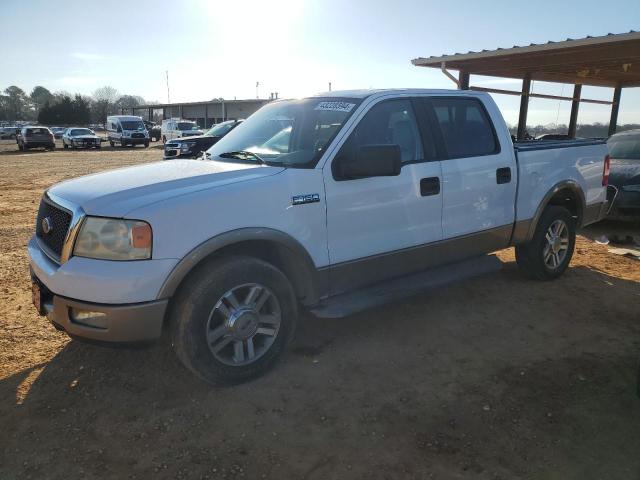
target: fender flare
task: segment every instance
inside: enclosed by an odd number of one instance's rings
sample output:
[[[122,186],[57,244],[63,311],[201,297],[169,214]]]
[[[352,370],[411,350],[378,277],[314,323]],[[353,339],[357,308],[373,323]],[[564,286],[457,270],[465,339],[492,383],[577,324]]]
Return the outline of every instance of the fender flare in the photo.
[[[275,229],[256,227],[249,227],[226,232],[209,239],[194,248],[177,263],[165,280],[157,295],[157,299],[165,299],[173,296],[182,282],[194,268],[211,255],[225,247],[249,241],[265,241],[276,244],[290,251],[296,261],[296,271],[300,273],[299,278],[303,278],[302,285],[298,284],[294,285],[297,291],[303,291],[304,303],[317,301],[319,289],[319,281],[315,264],[306,249],[295,239],[288,234]],[[299,283],[294,279],[289,279],[293,282]]]
[[[534,216],[529,223],[529,226],[524,239],[514,238],[514,243],[524,243],[530,241],[533,237],[538,223],[542,214],[555,194],[562,190],[568,189],[574,193],[578,199],[577,206],[577,226],[579,227],[581,224],[586,206],[586,203],[583,191],[579,184],[573,180],[564,180],[557,183],[547,191],[535,212]]]

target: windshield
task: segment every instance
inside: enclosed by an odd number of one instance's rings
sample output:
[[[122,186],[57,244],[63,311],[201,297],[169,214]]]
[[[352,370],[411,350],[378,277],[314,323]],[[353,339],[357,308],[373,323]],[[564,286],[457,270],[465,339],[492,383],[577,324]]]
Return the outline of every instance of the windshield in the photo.
[[[302,168],[313,168],[324,150],[357,107],[362,99],[342,98],[308,98],[301,100],[279,101],[264,106],[208,150],[209,157],[216,160],[224,160],[228,158],[224,153],[235,152],[249,152],[255,154],[267,163]]]
[[[177,125],[178,129],[182,131],[196,130],[198,129],[198,125],[194,122],[179,122]]]
[[[611,137],[607,142],[611,158],[616,159],[623,159],[640,160],[640,134],[636,135],[621,135],[618,137]]]
[[[145,130],[144,122],[140,121],[122,121],[119,123],[121,123],[123,130]]]
[[[235,121],[226,121],[228,122],[223,122],[213,126],[210,130],[206,132],[205,136],[223,136],[227,133],[233,128],[236,123]]]
[[[70,133],[71,136],[88,135],[92,135],[94,134],[91,130],[87,129],[72,129]]]

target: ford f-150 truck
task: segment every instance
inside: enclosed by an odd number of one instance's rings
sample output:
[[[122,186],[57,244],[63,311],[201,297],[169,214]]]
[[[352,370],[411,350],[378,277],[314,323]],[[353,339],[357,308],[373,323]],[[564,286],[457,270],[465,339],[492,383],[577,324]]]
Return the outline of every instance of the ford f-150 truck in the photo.
[[[99,342],[143,342],[156,340],[166,329],[179,358],[190,370],[211,383],[238,382],[266,371],[293,337],[299,308],[310,309],[320,315],[352,294],[416,275],[454,267],[459,262],[515,245],[518,265],[526,275],[541,280],[554,279],[565,271],[573,254],[576,228],[598,220],[606,213],[607,149],[603,140],[512,143],[508,128],[492,98],[482,92],[433,90],[370,90],[335,92],[302,99],[270,102],[209,149],[202,159],[165,161],[76,178],[53,186],[44,193],[37,217],[36,230],[28,246],[33,284],[33,300],[39,313],[72,336]]]

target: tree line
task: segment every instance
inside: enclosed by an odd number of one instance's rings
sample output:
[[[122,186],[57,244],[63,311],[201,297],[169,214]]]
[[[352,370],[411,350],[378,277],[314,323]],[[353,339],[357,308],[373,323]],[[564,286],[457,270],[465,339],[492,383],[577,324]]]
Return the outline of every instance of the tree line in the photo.
[[[106,116],[113,114],[119,114],[123,108],[129,108],[147,104],[143,97],[131,95],[120,94],[114,87],[106,86],[99,88],[90,96],[65,92],[57,92],[53,93],[43,86],[35,86],[30,94],[13,84],[0,93],[0,121],[10,122],[21,121],[37,121],[42,124],[77,125],[81,124],[96,123],[102,124],[106,122]]]
[[[576,130],[576,137],[585,138],[601,138],[608,137],[608,133],[609,125],[604,123],[597,122],[592,124],[578,124]],[[549,124],[545,125],[527,126],[527,132],[531,137],[536,138],[545,134],[567,134],[568,130],[568,125],[564,124]],[[640,129],[640,124],[618,124],[615,132],[620,132],[628,130]],[[512,135],[517,135],[517,126],[510,126],[509,129]]]

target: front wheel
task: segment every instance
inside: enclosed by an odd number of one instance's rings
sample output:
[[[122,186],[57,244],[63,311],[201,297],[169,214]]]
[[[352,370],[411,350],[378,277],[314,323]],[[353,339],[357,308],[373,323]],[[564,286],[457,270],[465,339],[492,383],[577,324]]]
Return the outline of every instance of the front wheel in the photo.
[[[544,211],[538,223],[532,239],[529,243],[517,246],[515,250],[517,263],[519,267],[528,277],[540,280],[549,280],[554,279],[562,275],[568,266],[572,257],[575,245],[575,221],[567,209],[559,206],[549,206]]]
[[[148,148],[149,147],[149,143],[147,140],[144,144],[144,148]]]
[[[255,258],[243,256],[232,256],[210,261],[203,265],[189,278],[176,297],[171,315],[173,345],[177,355],[187,368],[209,383],[218,384],[238,383],[260,375],[268,370],[278,359],[293,336],[297,317],[296,301],[292,286],[285,275],[271,264]]]

